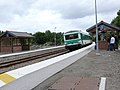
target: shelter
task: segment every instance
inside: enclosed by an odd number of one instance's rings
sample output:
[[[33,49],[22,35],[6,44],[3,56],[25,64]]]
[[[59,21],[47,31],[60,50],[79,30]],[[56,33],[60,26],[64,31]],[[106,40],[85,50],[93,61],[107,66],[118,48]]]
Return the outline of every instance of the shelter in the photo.
[[[107,50],[108,46],[108,42],[107,42],[109,37],[112,35],[116,35],[118,39],[120,35],[120,28],[117,27],[113,25],[107,23],[103,21],[102,21],[98,23],[97,22],[98,28],[98,38],[99,42],[98,40],[99,49],[106,50]],[[93,25],[93,26],[87,29],[86,31],[90,33],[90,35],[92,35],[95,41],[96,31],[96,25]]]
[[[6,52],[4,53],[9,52],[9,53],[12,52],[16,52],[21,51],[30,50],[30,40],[33,36],[29,34],[26,32],[21,32],[11,31],[7,31],[3,33],[0,37],[0,52]]]

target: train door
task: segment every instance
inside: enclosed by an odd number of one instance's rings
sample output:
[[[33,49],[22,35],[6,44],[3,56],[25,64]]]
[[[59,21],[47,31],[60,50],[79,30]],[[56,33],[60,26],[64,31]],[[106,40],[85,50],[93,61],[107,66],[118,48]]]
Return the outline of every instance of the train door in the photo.
[[[83,42],[83,34],[81,32],[80,35],[81,39],[80,37],[81,41],[81,45],[83,46],[84,45]]]

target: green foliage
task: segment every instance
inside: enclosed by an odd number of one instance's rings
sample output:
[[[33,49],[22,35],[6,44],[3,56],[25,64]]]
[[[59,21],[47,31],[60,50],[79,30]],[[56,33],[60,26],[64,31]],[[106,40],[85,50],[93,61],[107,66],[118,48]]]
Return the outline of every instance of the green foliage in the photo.
[[[48,30],[45,32],[46,40],[46,42],[53,42],[54,40],[54,34],[52,33]]]
[[[120,16],[120,9],[117,13],[118,16]]]
[[[48,43],[54,45],[55,43],[55,37],[56,39],[56,45],[60,45],[63,44],[63,33],[60,33],[50,32],[50,30],[47,30],[45,33],[41,32],[37,32],[34,34],[32,35],[34,36],[33,40],[32,40],[34,44],[43,44]]]
[[[56,44],[59,45],[63,44],[64,39],[63,38],[63,33],[59,32],[61,33],[56,33]]]
[[[120,9],[117,13],[117,17],[112,20],[111,24],[112,24],[120,28]]]
[[[4,33],[5,32],[0,30],[0,35]]]
[[[33,35],[34,37],[33,42],[34,40],[34,43],[38,44],[42,44],[46,43],[46,38],[45,33],[39,32],[38,32]]]

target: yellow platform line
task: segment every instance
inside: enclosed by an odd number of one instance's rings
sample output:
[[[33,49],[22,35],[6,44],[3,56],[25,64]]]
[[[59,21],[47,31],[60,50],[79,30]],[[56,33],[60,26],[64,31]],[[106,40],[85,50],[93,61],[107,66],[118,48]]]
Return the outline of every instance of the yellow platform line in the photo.
[[[12,82],[13,81],[17,79],[5,73],[2,74],[0,74],[0,80],[7,84],[8,83]]]

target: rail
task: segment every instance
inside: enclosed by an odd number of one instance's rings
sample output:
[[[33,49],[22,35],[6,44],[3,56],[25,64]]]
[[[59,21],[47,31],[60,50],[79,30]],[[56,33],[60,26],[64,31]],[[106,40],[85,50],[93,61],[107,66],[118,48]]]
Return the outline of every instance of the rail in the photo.
[[[51,55],[58,54],[56,56],[63,54],[68,52],[68,50],[64,49],[60,49],[62,50],[59,50],[48,52],[42,54],[42,53],[38,55],[34,55],[33,57],[33,55],[28,57],[22,57],[24,58],[14,60],[14,59],[10,61],[8,61],[0,62],[0,68],[9,67],[13,65],[19,64],[22,63],[29,61],[30,61],[41,58],[49,56],[49,58],[54,57]],[[48,58],[47,57],[47,59],[48,59]]]

